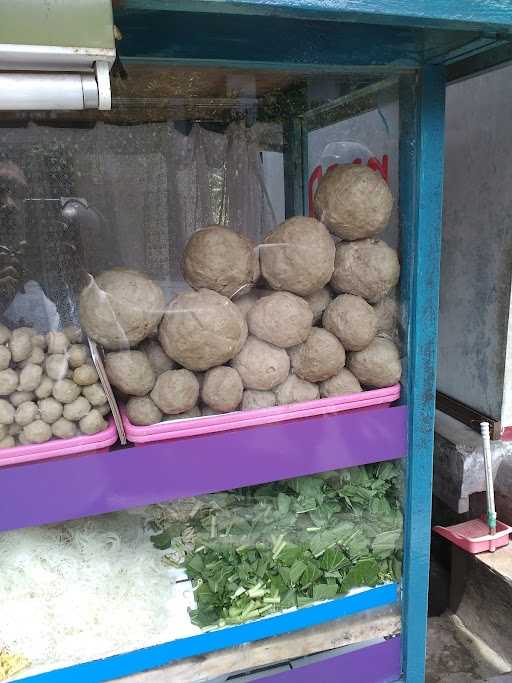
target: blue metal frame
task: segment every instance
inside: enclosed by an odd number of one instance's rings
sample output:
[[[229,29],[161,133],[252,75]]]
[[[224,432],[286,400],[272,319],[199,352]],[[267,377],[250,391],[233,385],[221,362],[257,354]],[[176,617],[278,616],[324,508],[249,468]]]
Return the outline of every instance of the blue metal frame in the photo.
[[[143,671],[153,669],[183,659],[307,628],[364,611],[397,603],[397,584],[387,584],[375,588],[314,606],[302,608],[295,611],[237,626],[209,632],[102,659],[23,678],[26,683],[100,683]]]
[[[163,10],[242,14],[261,14],[298,17],[320,17],[324,19],[357,23],[370,23],[383,25],[449,28],[479,30],[512,30],[512,17],[508,0],[332,0],[123,0],[123,7],[128,10]]]
[[[409,408],[409,435],[405,513],[403,589],[403,658],[406,680],[414,683],[424,681],[430,548],[432,479],[439,285],[442,216],[444,137],[445,69],[437,66],[427,66],[413,79],[403,77],[400,92],[400,208],[402,251],[401,294],[405,312],[405,328],[407,332],[407,357],[404,380],[404,400]]]

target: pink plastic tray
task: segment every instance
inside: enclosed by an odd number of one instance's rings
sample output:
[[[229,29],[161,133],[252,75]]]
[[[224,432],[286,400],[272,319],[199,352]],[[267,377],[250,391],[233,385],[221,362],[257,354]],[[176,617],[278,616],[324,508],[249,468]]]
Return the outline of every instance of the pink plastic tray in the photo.
[[[509,541],[509,536],[512,531],[511,527],[499,521],[496,524],[496,532],[492,537],[489,533],[489,528],[484,520],[477,519],[448,527],[436,526],[433,529],[435,532],[471,554],[475,554],[496,549],[508,545]]]
[[[129,420],[123,408],[121,412],[127,439],[133,443],[143,443],[167,440],[279,422],[318,415],[371,408],[375,406],[387,407],[400,397],[400,384],[391,387],[289,405],[242,412],[235,412],[219,415],[191,418],[158,423],[150,426],[135,426]]]
[[[0,449],[0,467],[19,463],[50,459],[67,455],[92,451],[97,452],[104,452],[109,451],[109,447],[117,441],[118,436],[114,421],[110,417],[108,426],[104,431],[88,436],[83,435],[67,439],[55,439],[42,444],[34,444],[6,449]]]

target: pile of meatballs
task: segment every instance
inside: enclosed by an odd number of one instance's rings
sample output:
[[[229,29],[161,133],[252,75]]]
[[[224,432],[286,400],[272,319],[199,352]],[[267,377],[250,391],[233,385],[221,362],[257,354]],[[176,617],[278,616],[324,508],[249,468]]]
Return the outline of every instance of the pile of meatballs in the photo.
[[[401,363],[396,341],[397,306],[391,292],[398,282],[400,268],[396,251],[376,237],[389,223],[394,200],[387,184],[377,172],[358,164],[332,167],[320,181],[315,198],[315,217],[294,217],[278,225],[258,246],[238,232],[216,224],[196,231],[185,246],[181,271],[190,288],[167,303],[161,287],[142,272],[122,268],[109,270],[90,280],[80,295],[80,322],[86,334],[104,347],[106,373],[118,397],[126,403],[127,416],[134,425],[149,425],[162,421],[283,405],[391,386],[401,379]]]
[[[52,331],[47,334],[39,334],[32,328],[22,326],[12,330],[0,323],[0,449],[24,445],[45,443],[53,438],[71,438],[78,435],[93,435],[107,428],[106,418],[110,410],[106,395],[101,385],[87,346],[83,342],[81,330],[75,327],[68,327],[61,331]]]

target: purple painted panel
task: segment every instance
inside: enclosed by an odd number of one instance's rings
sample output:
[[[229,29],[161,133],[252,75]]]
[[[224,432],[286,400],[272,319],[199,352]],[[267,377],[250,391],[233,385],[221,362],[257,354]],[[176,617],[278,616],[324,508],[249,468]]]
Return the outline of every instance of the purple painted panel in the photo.
[[[392,683],[399,680],[401,676],[401,649],[400,636],[387,641],[353,651],[343,655],[334,656],[305,666],[260,679],[264,683],[327,683]]]
[[[348,414],[332,414],[285,422],[116,450],[106,454],[87,454],[38,463],[28,463],[0,468],[0,531],[82,517],[174,499],[368,463],[405,457],[406,451],[406,407],[393,407]]]

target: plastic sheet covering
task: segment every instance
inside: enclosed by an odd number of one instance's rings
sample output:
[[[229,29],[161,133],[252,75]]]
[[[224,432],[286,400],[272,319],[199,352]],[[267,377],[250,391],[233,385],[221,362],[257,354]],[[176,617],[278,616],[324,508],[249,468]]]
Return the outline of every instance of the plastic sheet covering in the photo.
[[[220,223],[243,232],[257,241],[274,222],[263,188],[261,161],[254,133],[242,124],[232,124],[222,133],[207,130],[194,123],[189,131],[179,132],[172,123],[122,127],[98,123],[92,128],[51,128],[30,124],[27,128],[3,129],[0,161],[17,169],[26,179],[15,199],[17,204],[2,210],[2,241],[11,252],[17,252],[23,242],[27,242],[19,288],[29,279],[39,283],[47,296],[56,306],[63,325],[76,320],[75,303],[84,269],[94,275],[110,267],[128,264],[161,281],[180,280],[180,258],[184,245],[194,230],[212,223]],[[62,198],[79,198],[84,206],[74,218],[64,212]]]

